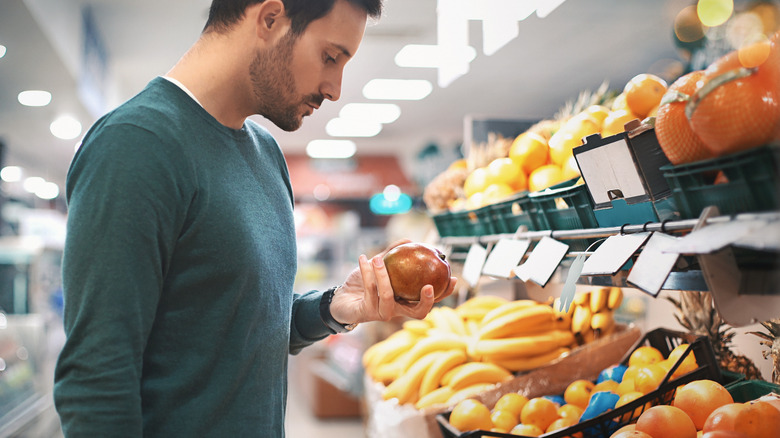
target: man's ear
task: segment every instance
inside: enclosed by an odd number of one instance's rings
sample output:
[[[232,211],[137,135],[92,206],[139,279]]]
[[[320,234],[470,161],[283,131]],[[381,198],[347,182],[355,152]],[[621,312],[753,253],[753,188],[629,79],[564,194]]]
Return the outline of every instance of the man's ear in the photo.
[[[262,39],[273,40],[286,33],[289,26],[289,20],[286,15],[284,5],[281,0],[265,0],[265,1],[249,7],[247,11],[248,15],[255,18],[257,36]],[[250,11],[255,13],[250,15]]]

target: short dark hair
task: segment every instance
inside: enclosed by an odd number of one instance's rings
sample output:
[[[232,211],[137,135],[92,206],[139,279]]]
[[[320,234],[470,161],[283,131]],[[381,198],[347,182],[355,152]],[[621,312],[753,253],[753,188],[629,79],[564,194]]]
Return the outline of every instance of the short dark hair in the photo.
[[[291,31],[293,35],[300,35],[311,22],[323,17],[330,12],[336,0],[282,0],[285,8],[285,15],[291,19]],[[208,19],[204,28],[204,32],[213,31],[221,32],[226,30],[233,24],[237,22],[244,16],[246,8],[252,5],[260,3],[266,0],[213,0],[209,12]],[[356,6],[363,8],[369,17],[376,19],[380,17],[382,10],[382,0],[345,0]]]

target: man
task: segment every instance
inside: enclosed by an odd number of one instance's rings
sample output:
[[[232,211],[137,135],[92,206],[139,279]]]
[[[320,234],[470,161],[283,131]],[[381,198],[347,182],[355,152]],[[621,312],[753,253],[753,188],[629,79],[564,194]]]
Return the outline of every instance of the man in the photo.
[[[56,366],[54,398],[67,437],[284,437],[287,356],[322,338],[366,321],[387,320],[396,316],[423,318],[433,306],[432,286],[424,286],[419,304],[395,302],[381,256],[359,258],[359,265],[339,288],[293,295],[296,254],[292,191],[283,155],[270,133],[246,118],[259,113],[283,129],[293,130],[325,100],[339,99],[343,66],[354,55],[362,39],[368,15],[379,16],[381,0],[214,0],[203,35],[165,77],[154,78],[142,92],[99,120],[88,133],[69,170],[67,188],[69,219],[63,266],[66,342]],[[454,277],[446,294],[455,287]]]

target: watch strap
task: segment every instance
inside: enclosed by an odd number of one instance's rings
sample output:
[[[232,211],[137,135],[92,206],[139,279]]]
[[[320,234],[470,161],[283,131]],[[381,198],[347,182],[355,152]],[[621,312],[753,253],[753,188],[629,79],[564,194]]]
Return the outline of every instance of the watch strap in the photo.
[[[323,293],[320,303],[320,315],[322,320],[325,324],[334,334],[339,333],[345,333],[353,330],[358,325],[357,323],[349,324],[343,324],[334,319],[330,311],[330,305],[334,296],[336,291],[340,286],[334,286]]]

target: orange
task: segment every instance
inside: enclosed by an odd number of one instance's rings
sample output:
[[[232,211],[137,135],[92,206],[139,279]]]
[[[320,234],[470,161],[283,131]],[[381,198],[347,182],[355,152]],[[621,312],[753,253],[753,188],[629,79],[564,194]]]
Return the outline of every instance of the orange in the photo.
[[[688,104],[686,109],[692,129],[701,139],[714,155],[718,156],[767,144],[780,133],[780,44],[774,36],[770,46],[770,55],[761,65],[751,70],[744,69],[740,61],[738,51],[733,51],[717,60],[706,69],[692,101]],[[732,74],[743,75],[734,79],[725,81]]]
[[[619,385],[618,381],[608,379],[596,384],[592,389],[592,393],[606,391],[615,393]]]
[[[761,40],[749,45],[741,47],[737,50],[739,60],[741,65],[746,68],[753,68],[761,66],[765,62],[767,61],[771,53],[771,41],[766,38],[762,38]]]
[[[746,402],[746,407],[737,414],[735,420],[735,429],[745,435],[745,438],[770,438],[777,437],[778,430],[780,430],[780,410],[776,409],[768,402]]]
[[[633,378],[626,378],[625,375],[615,392],[617,394],[622,396],[628,393],[636,391],[635,383]],[[636,369],[638,370],[638,366]]]
[[[511,158],[505,157],[495,159],[488,164],[487,169],[487,184],[504,184],[510,187],[514,191],[526,190],[527,186],[526,177],[519,162]]]
[[[493,409],[496,410],[502,410],[512,412],[518,420],[519,419],[523,406],[529,401],[526,397],[518,393],[507,393],[502,395],[496,403]]]
[[[639,118],[639,117],[629,110],[623,109],[618,109],[610,112],[604,121],[601,132],[601,136],[604,137],[612,136],[625,131],[624,125],[632,120]]]
[[[467,199],[477,192],[481,192],[488,186],[488,172],[486,168],[482,167],[474,170],[467,176],[464,182],[464,192]]]
[[[632,352],[632,353],[629,357],[629,366],[636,365],[645,365],[654,364],[664,360],[663,354],[657,349],[651,346],[640,346]]]
[[[616,409],[637,399],[643,396],[644,394],[638,391],[634,391],[621,395],[621,396],[615,406],[615,410]],[[631,412],[624,414],[621,418],[621,422],[627,422],[635,420],[647,409],[652,406],[650,403],[635,409]]]
[[[625,85],[623,92],[625,94],[626,104],[630,111],[635,114],[640,118],[646,117],[653,108],[659,105],[663,96],[667,89],[667,83],[661,78],[652,74],[643,73],[635,76]]]
[[[483,193],[483,201],[485,205],[492,204],[500,201],[505,199],[517,191],[506,184],[502,183],[492,183],[486,187]]]
[[[694,381],[677,388],[672,405],[681,409],[686,412],[693,421],[698,431],[702,429],[708,416],[717,408],[733,402],[731,394],[720,384],[711,380],[704,379]]]
[[[696,370],[698,367],[695,357],[694,352],[691,350],[682,362],[672,376],[672,378],[676,378],[689,372]],[[670,353],[666,360],[671,364],[674,364],[681,360],[682,356],[690,345],[683,343],[674,348]]]
[[[653,437],[644,432],[638,431],[634,429],[629,429],[625,430],[620,430],[614,434],[609,437],[611,438],[653,438]]]
[[[534,170],[528,177],[528,190],[531,192],[536,192],[565,181],[563,173],[561,168],[554,164],[546,164]]]
[[[597,105],[592,105],[586,108],[583,112],[599,121],[599,123],[603,123],[604,120],[609,113],[610,109],[605,106],[595,104]]]
[[[572,404],[566,404],[559,407],[558,410],[558,416],[562,418],[571,418],[577,420],[582,416],[584,409]]]
[[[572,426],[578,423],[578,419],[568,418],[558,418],[549,425],[545,431],[546,433],[550,433],[556,431]]]
[[[677,165],[712,158],[712,154],[701,139],[694,133],[685,114],[685,107],[691,96],[695,91],[697,86],[697,81],[703,77],[704,72],[700,70],[688,73],[674,81],[663,98],[656,115],[655,130],[658,141],[664,153],[671,163]]]
[[[527,425],[533,425],[537,427],[542,431],[546,430],[549,425],[558,418],[557,407],[555,403],[548,399],[541,397],[537,397],[529,400],[522,409],[520,419],[522,424]]]
[[[568,385],[564,393],[564,398],[566,403],[575,405],[584,409],[588,406],[589,401],[595,385],[594,383],[588,380],[578,379]]]
[[[520,163],[523,170],[526,175],[530,174],[532,171],[546,163],[548,158],[548,144],[546,139],[535,132],[528,131],[516,137],[511,146],[508,156]]]
[[[552,136],[549,141],[549,155],[551,163],[560,166],[564,164],[567,160],[573,156],[573,150],[574,148],[583,144],[582,139],[577,137],[573,134],[562,130]]]
[[[452,426],[463,432],[478,429],[488,430],[493,427],[490,410],[485,405],[478,401],[473,399],[466,399],[456,404],[450,415],[449,421]]]
[[[466,201],[465,206],[467,210],[474,210],[482,207],[486,205],[485,201],[485,197],[483,192],[476,192],[467,198]]]
[[[663,367],[656,363],[654,364],[646,365],[639,370],[634,380],[636,390],[645,394],[649,393],[657,388],[663,380],[667,373],[666,372]]]
[[[505,430],[510,430],[518,423],[518,419],[516,415],[510,411],[504,410],[493,410],[490,417],[492,422],[495,427]]]
[[[615,111],[623,109],[628,110],[629,108],[626,102],[626,95],[625,93],[621,93],[617,96],[616,96],[612,103],[610,107],[610,111]]]
[[[623,381],[628,380],[632,380],[635,378],[637,373],[641,367],[640,365],[629,365],[625,371],[623,375]]]
[[[697,438],[697,433],[696,428],[692,421],[685,412],[680,409],[673,406],[665,405],[659,405],[650,408],[641,415],[637,421],[635,430],[646,433],[654,438]]]
[[[606,113],[602,119],[596,117],[584,111],[567,120],[558,132],[564,131],[570,133],[574,137],[578,139],[582,139],[590,135],[600,132],[603,121],[606,117]]]
[[[544,430],[535,425],[519,424],[510,430],[510,434],[523,436],[528,437],[537,437],[543,434]]]
[[[706,433],[710,431],[735,431],[735,422],[737,414],[743,410],[746,406],[744,403],[729,403],[715,409],[708,417],[704,424],[702,431]]]

